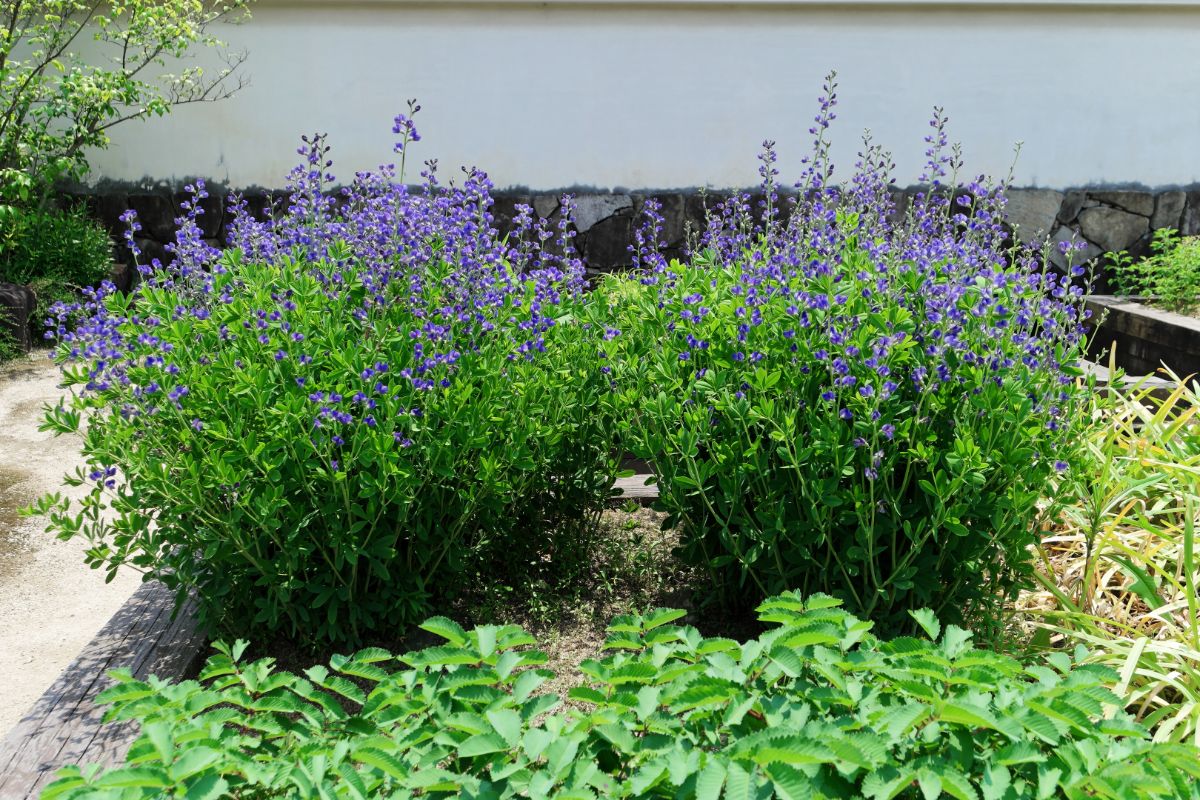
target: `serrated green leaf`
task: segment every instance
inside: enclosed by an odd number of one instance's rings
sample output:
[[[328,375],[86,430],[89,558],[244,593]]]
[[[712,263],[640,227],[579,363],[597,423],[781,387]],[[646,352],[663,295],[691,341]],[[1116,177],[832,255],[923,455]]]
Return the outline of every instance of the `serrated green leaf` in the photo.
[[[725,782],[726,770],[718,761],[710,757],[709,761],[699,774],[696,781],[696,800],[719,800],[721,792]]]
[[[464,629],[454,621],[442,616],[437,616],[428,619],[418,627],[443,638],[453,646],[459,648],[466,647],[469,641],[469,637]]]
[[[922,629],[931,640],[937,640],[941,631],[941,625],[933,611],[927,608],[923,608],[918,610],[909,610],[910,616],[919,624]]]
[[[472,735],[458,746],[458,753],[460,757],[468,758],[507,750],[510,746],[503,736],[495,732]]]
[[[376,748],[370,747],[362,747],[352,750],[352,757],[358,762],[381,771],[386,775],[397,780],[405,780],[408,776],[408,771],[402,763],[392,755]]]
[[[520,715],[512,709],[497,709],[485,712],[486,717],[510,748],[517,746],[520,740],[522,731],[522,721]]]
[[[202,776],[187,785],[185,800],[214,800],[226,796],[230,788],[226,779],[216,774],[211,773]]]

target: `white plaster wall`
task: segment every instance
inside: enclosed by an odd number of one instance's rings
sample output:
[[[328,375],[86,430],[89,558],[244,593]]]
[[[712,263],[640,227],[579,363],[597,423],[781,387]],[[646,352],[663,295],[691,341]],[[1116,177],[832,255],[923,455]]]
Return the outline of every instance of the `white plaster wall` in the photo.
[[[248,49],[251,85],[234,99],[115,129],[113,147],[94,156],[94,180],[155,181],[204,176],[237,188],[282,185],[301,132],[328,131],[339,177],[391,159],[391,118],[415,95],[423,104],[416,158],[438,157],[445,175],[474,163],[490,172],[498,187],[682,188],[747,186],[757,183],[755,153],[763,138],[778,139],[784,178],[797,173],[822,76],[831,67],[839,72],[841,107],[834,131],[838,162],[848,169],[864,127],[895,152],[901,185],[917,179],[931,107],[945,105],[972,172],[1006,173],[1015,141],[1024,141],[1015,184],[1061,188],[1091,184],[1187,185],[1200,180],[1200,2],[914,2],[563,2],[412,2],[408,0],[260,0],[249,22],[224,33],[235,47]]]

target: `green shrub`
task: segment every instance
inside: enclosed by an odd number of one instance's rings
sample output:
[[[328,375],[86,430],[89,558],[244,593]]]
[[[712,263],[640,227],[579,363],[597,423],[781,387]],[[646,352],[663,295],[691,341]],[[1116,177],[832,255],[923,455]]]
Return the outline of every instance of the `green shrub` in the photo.
[[[598,310],[620,334],[607,350],[624,410],[629,450],[654,465],[662,506],[682,529],[684,559],[709,575],[717,601],[735,609],[785,589],[829,592],[889,631],[912,629],[907,610],[930,606],[940,617],[996,630],[1004,601],[1032,581],[1029,548],[1037,541],[1036,518],[1049,477],[1069,467],[1080,391],[1072,377],[1083,345],[1076,288],[1035,267],[1032,251],[1006,251],[1002,227],[1003,191],[976,185],[952,204],[949,189],[919,195],[907,219],[891,222],[885,170],[870,159],[844,192],[813,184],[784,220],[771,177],[774,152],[763,154],[766,206],[754,212],[747,197],[734,197],[717,209],[689,262],[668,261],[651,251],[636,276],[612,278],[602,290],[608,306]],[[824,144],[818,144],[816,163],[824,163]]]
[[[1124,295],[1145,296],[1155,304],[1172,311],[1194,314],[1200,306],[1200,236],[1180,237],[1178,230],[1160,229],[1155,232],[1151,247],[1153,255],[1136,262],[1126,253],[1109,254],[1108,258],[1119,292]]]
[[[1031,667],[972,645],[969,632],[940,626],[929,611],[913,615],[929,636],[881,641],[831,598],[790,593],[764,603],[759,618],[777,626],[750,643],[702,638],[694,628],[671,625],[684,612],[665,610],[613,620],[604,658],[582,663],[583,684],[569,691],[572,707],[538,689],[551,675],[533,639],[514,626],[482,626],[468,633],[447,618],[433,618],[423,625],[446,643],[394,659],[382,650],[368,649],[296,675],[274,670],[271,659],[239,663],[245,645],[219,646],[196,682],[138,681],[123,672],[102,696],[108,722],[135,720],[142,729],[123,766],[103,772],[66,767],[43,800],[121,797],[354,798],[449,797],[480,798],[823,798],[1015,800],[1026,798],[1200,798],[1200,750],[1187,745],[1149,743],[1144,729],[1119,710],[1120,700],[1103,687],[1116,673],[1076,664],[1063,653]]]
[[[195,220],[199,202],[186,204],[172,265],[143,267],[144,280],[130,297],[95,291],[78,309],[59,308],[62,320],[79,319],[76,329],[58,329],[67,384],[82,388],[69,406],[49,410],[46,425],[59,432],[82,430],[86,468],[69,481],[93,489],[77,507],[54,495],[36,505],[60,536],[86,538],[90,564],[113,571],[127,563],[200,598],[202,621],[224,632],[280,633],[302,643],[357,642],[368,633],[396,631],[427,616],[431,600],[459,593],[467,568],[486,562],[498,581],[514,563],[550,555],[598,514],[610,493],[616,467],[611,418],[603,411],[610,384],[594,358],[601,332],[580,324],[582,268],[577,259],[507,244],[489,227],[487,177],[474,172],[461,188],[414,193],[391,181],[361,179],[343,207],[312,186],[296,186],[290,213],[264,226],[239,209],[232,230],[237,247],[219,254],[202,241]],[[323,164],[325,149],[318,138],[312,149]]]
[[[96,286],[109,277],[112,263],[112,244],[106,231],[81,209],[28,211],[15,210],[0,216],[0,281],[31,286],[38,298],[36,318],[39,328],[55,302],[73,302],[82,287]]]
[[[22,355],[22,351],[7,331],[0,330],[0,363],[14,359]],[[0,314],[5,313],[0,310]]]

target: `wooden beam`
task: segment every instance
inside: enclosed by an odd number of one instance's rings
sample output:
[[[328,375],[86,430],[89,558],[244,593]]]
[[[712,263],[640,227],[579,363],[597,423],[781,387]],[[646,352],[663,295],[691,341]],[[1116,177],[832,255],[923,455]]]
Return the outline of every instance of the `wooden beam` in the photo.
[[[97,763],[109,766],[120,763],[137,733],[135,724],[102,725],[103,709],[95,704],[95,697],[113,683],[106,673],[115,668],[127,668],[139,679],[152,675],[175,680],[187,677],[196,666],[208,639],[196,624],[194,603],[187,602],[173,618],[174,594],[159,582],[144,583],[118,611],[0,743],[0,799],[9,800],[35,799],[63,765]]]

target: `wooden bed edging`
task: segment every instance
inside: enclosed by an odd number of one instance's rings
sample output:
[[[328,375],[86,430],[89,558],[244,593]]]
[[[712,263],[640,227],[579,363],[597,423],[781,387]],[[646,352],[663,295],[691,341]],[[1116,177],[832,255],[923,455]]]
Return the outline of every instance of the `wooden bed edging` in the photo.
[[[1200,319],[1156,308],[1141,302],[1142,298],[1094,295],[1086,299],[1087,307],[1099,321],[1099,328],[1091,343],[1091,357],[1096,357],[1101,350],[1115,348],[1117,364],[1132,373],[1154,373],[1163,362],[1180,376],[1200,372]]]
[[[69,764],[118,764],[135,737],[137,727],[132,723],[105,725],[101,722],[104,710],[93,702],[98,694],[113,683],[105,673],[124,666],[140,679],[152,674],[165,679],[181,679],[194,670],[208,640],[196,626],[193,603],[188,602],[172,620],[175,595],[159,582],[143,583],[0,743],[0,800],[24,800],[37,797],[60,767]]]
[[[105,725],[102,721],[104,710],[94,702],[98,694],[112,684],[106,672],[124,666],[140,679],[153,675],[166,680],[180,680],[193,674],[204,656],[208,638],[196,626],[194,602],[188,602],[172,620],[174,594],[158,581],[141,585],[0,743],[0,800],[35,800],[61,767],[70,764],[119,765],[138,732],[133,722]],[[617,480],[618,498],[627,498],[649,506],[657,496],[657,486],[644,484],[652,476],[643,474]]]

